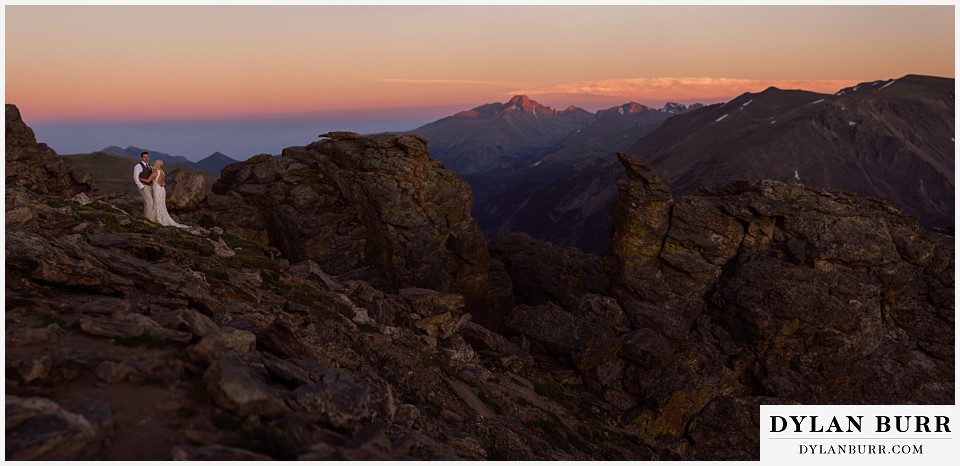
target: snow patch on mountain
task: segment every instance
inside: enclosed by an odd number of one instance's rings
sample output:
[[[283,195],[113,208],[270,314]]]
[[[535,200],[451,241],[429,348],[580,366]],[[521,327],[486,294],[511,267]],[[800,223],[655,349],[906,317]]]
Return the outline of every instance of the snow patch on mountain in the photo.
[[[684,105],[673,102],[667,102],[660,110],[660,112],[665,113],[676,114],[685,112],[689,110],[693,110],[695,106],[700,104],[694,104],[689,108]]]

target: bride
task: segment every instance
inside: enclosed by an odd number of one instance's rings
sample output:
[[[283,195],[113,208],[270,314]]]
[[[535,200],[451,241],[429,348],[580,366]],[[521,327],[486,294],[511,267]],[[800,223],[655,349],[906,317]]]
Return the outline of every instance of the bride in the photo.
[[[154,171],[147,180],[153,182],[153,187],[154,209],[150,218],[164,226],[173,226],[179,228],[188,228],[188,225],[181,224],[177,222],[171,217],[167,211],[166,204],[165,175],[162,169],[163,164],[163,160],[157,160],[154,165]]]

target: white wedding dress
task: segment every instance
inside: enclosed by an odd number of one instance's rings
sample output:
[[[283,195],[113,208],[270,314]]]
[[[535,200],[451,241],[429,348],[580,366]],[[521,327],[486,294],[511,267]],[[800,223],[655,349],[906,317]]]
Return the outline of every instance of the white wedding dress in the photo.
[[[175,221],[169,214],[166,207],[166,194],[165,187],[161,186],[165,177],[164,173],[161,169],[153,185],[154,212],[153,219],[158,223],[164,226],[171,226],[179,228],[188,228],[188,225],[181,224]]]

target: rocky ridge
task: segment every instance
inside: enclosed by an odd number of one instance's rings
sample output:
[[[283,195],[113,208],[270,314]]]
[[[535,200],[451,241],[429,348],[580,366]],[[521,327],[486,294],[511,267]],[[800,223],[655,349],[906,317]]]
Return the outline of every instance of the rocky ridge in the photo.
[[[125,206],[99,200],[86,204],[11,188],[7,193],[6,457],[10,459],[207,460],[299,459],[303,460],[466,459],[565,459],[651,457],[661,455],[638,441],[621,443],[621,436],[587,412],[572,416],[587,407],[548,371],[538,368],[522,340],[512,341],[473,322],[462,295],[408,287],[389,294],[362,280],[338,281],[309,259],[294,263],[274,259],[276,250],[226,234],[218,227],[160,228],[124,211]]]
[[[19,109],[15,105],[5,104],[6,124],[5,140],[6,144],[5,162],[6,166],[5,178],[6,186],[20,186],[38,192],[68,196],[91,190],[93,186],[93,178],[83,170],[74,169],[69,161],[58,156],[56,152],[45,144],[37,142],[34,132],[22,119]]]
[[[953,403],[953,247],[951,239],[928,231],[887,203],[781,181],[738,183],[674,200],[671,185],[644,163],[624,154],[619,158],[629,176],[618,185],[611,256],[595,256],[514,233],[483,246],[469,216],[469,190],[427,155],[419,138],[330,133],[328,139],[228,167],[214,193],[180,216],[194,226],[187,230],[157,227],[138,216],[138,200],[48,194],[10,185],[6,192],[7,459],[367,460],[544,459],[757,459],[757,405],[779,403]],[[469,300],[482,282],[493,313],[474,315]],[[408,249],[434,269],[418,269]]]

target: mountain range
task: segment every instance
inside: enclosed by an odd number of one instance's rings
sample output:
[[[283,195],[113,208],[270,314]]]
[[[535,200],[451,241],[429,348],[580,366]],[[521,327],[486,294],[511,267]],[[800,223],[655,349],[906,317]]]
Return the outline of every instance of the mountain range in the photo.
[[[697,103],[688,108],[683,104],[669,103],[659,110],[633,102],[592,113],[574,106],[559,111],[543,105],[523,95],[516,95],[507,102],[485,104],[430,123],[408,132],[429,140],[431,154],[465,179],[471,185],[477,204],[497,195],[513,190],[528,191],[544,183],[561,179],[586,168],[610,159],[617,150],[625,149],[653,130],[670,116],[703,106]],[[480,217],[479,221],[488,239],[493,231],[491,219]],[[474,216],[483,211],[474,209]]]
[[[474,174],[502,170],[514,170],[549,152],[571,133],[588,124],[595,116],[577,106],[558,111],[542,105],[525,96],[517,95],[507,102],[482,105],[419,127],[410,132],[428,139],[432,155],[459,174]]]
[[[596,155],[596,148],[615,145],[623,139],[634,142],[638,134],[647,133],[672,115],[688,110],[684,105],[672,103],[658,110],[632,102],[593,113],[574,106],[561,110],[556,110],[541,104],[524,95],[516,95],[507,102],[485,104],[436,121],[409,131],[427,139],[433,156],[461,175],[485,174],[499,172],[512,172],[533,166],[554,165],[572,160],[581,163],[592,160]]]
[[[605,249],[610,224],[607,207],[616,195],[616,181],[623,177],[623,169],[614,156],[618,151],[634,154],[661,171],[679,196],[741,179],[770,179],[793,180],[814,186],[846,190],[892,201],[927,226],[952,234],[954,214],[954,79],[909,75],[901,78],[864,83],[830,94],[770,88],[758,93],[746,93],[726,103],[687,108],[671,105],[658,110],[631,103],[592,114],[587,124],[568,133],[553,148],[541,150],[535,158],[525,151],[513,157],[501,156],[500,168],[512,160],[515,168],[508,174],[492,165],[480,170],[489,146],[502,147],[497,137],[484,144],[481,137],[518,119],[516,115],[529,109],[528,120],[539,104],[516,97],[508,104],[491,104],[475,108],[511,112],[511,116],[468,125],[463,118],[449,117],[423,127],[431,130],[423,136],[444,148],[462,130],[462,139],[472,143],[451,145],[461,152],[438,151],[450,168],[471,167],[458,173],[472,185],[477,200],[473,211],[487,239],[516,230],[565,246],[573,245],[598,254]],[[544,142],[545,130],[530,138]],[[480,153],[470,151],[470,147],[485,147]]]
[[[809,185],[853,191],[863,195],[892,200],[929,227],[952,231],[954,215],[954,79],[909,75],[898,79],[866,83],[828,95],[796,90],[768,89],[760,93],[742,95],[729,102],[668,121],[657,131],[627,150],[648,160],[672,182],[676,193],[686,195],[701,187],[715,187],[737,179],[793,179]]]
[[[99,151],[136,160],[140,158],[141,153],[145,151],[149,152],[152,160],[162,160],[168,163],[173,163],[210,173],[219,176],[221,170],[228,165],[239,161],[234,159],[220,152],[216,152],[205,158],[197,162],[193,162],[182,156],[176,156],[152,150],[131,146],[124,148],[117,146],[109,146]]]

